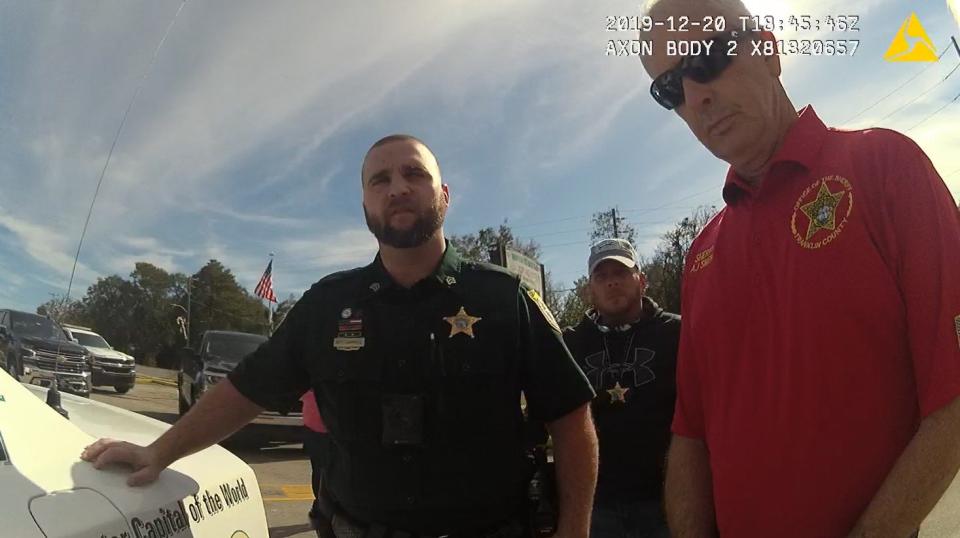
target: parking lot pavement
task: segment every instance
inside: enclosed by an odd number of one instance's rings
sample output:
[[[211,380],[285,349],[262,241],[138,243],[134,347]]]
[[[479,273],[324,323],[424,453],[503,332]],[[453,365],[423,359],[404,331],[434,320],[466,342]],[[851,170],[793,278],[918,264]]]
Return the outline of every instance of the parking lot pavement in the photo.
[[[309,482],[310,478],[310,465],[302,450],[302,428],[298,418],[280,417],[267,417],[259,419],[221,444],[250,465],[257,476],[264,502],[271,538],[307,538],[316,537],[307,524],[307,514],[312,498]],[[128,394],[117,394],[112,388],[94,389],[93,399],[146,415],[171,424],[179,418],[176,387],[153,383],[137,383]]]

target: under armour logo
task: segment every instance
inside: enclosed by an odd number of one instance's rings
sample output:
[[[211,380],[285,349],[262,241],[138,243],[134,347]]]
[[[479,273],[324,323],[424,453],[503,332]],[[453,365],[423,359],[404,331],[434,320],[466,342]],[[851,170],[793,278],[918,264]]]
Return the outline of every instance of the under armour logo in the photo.
[[[623,387],[631,387],[635,388],[656,380],[655,372],[647,365],[655,358],[655,351],[647,348],[634,348],[632,355],[628,356],[624,363],[611,363],[609,356],[605,350],[587,356],[584,360],[587,367],[584,372],[594,389],[599,391],[611,387],[618,383]]]

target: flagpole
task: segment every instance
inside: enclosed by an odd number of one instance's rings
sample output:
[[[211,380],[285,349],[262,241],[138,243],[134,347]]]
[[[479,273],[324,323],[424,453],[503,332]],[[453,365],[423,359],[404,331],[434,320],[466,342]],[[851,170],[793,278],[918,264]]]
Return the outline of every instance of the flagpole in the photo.
[[[273,264],[274,252],[269,254],[269,262],[260,280],[254,289],[254,295],[267,302],[268,320],[268,331],[271,335],[273,331],[273,305],[269,303],[277,303],[273,285]]]
[[[268,312],[269,334],[272,335],[274,329],[273,322],[273,307],[272,302],[268,298],[267,302]],[[272,268],[271,275],[271,288],[275,290],[277,288],[272,284],[273,280],[273,277],[276,273],[275,268],[272,264],[274,260],[274,253],[271,252],[269,255],[270,260],[269,262]]]

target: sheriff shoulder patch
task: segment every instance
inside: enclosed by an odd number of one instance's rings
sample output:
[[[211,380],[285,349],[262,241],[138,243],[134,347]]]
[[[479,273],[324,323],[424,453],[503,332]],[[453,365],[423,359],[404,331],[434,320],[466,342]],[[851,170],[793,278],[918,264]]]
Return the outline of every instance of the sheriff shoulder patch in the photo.
[[[559,333],[561,332],[559,325],[551,312],[547,306],[543,301],[539,293],[533,289],[527,289],[526,293],[537,306],[552,329]]]

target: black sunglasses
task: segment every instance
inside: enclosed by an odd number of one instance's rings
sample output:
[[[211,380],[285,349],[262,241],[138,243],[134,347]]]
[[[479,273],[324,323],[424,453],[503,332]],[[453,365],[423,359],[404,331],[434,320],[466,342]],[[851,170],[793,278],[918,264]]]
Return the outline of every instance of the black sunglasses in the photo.
[[[736,54],[730,54],[731,42],[737,42],[744,37],[745,33],[735,30],[716,35],[712,39],[703,40],[704,43],[713,43],[706,48],[707,52],[697,55],[683,57],[677,66],[662,73],[652,82],[650,90],[652,96],[660,105],[670,111],[684,103],[683,78],[686,77],[700,84],[705,84],[717,78],[732,62]]]

